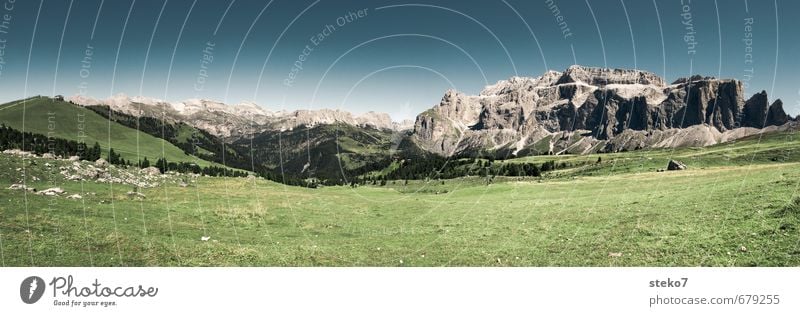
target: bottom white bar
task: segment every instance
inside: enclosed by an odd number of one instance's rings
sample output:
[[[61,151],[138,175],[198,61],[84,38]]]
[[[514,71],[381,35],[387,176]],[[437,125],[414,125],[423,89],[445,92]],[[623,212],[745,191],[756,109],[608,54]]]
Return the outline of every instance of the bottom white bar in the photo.
[[[498,315],[507,314],[556,315],[603,314],[626,315],[696,315],[797,315],[800,310],[800,269],[794,268],[57,268],[56,268],[2,268],[0,272],[0,315],[77,315],[98,314],[141,315],[174,312],[184,315],[219,315],[232,312],[284,315]],[[27,283],[37,275],[44,283],[44,290],[36,302],[29,304],[24,301],[36,299],[37,292]],[[73,281],[71,288],[67,284],[70,275]],[[145,296],[127,297],[128,293]]]

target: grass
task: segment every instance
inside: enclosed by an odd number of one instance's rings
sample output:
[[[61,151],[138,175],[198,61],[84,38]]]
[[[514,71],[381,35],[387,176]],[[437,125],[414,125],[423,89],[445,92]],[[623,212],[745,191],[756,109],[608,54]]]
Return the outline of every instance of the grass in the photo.
[[[773,133],[751,136],[735,141],[702,148],[655,149],[603,154],[546,156],[533,156],[510,159],[505,162],[512,163],[526,162],[541,163],[551,160],[575,166],[551,175],[569,177],[614,174],[630,172],[651,172],[666,168],[668,159],[674,159],[686,163],[692,169],[723,166],[737,166],[746,168],[755,164],[766,164],[776,162],[800,162],[800,134],[793,132],[789,133]],[[595,163],[601,157],[602,163]]]
[[[800,216],[800,196],[793,198],[792,201],[776,212],[775,211],[775,216],[777,217],[796,216]]]
[[[285,186],[260,179],[201,177],[187,188],[172,184],[140,191],[147,195],[143,201],[127,198],[128,186],[63,181],[57,165],[47,169],[42,159],[27,167],[29,184],[39,189],[60,185],[70,194],[83,192],[84,200],[69,200],[0,188],[0,246],[3,266],[471,266],[800,266],[800,242],[797,192],[800,182],[797,133],[782,133],[701,149],[659,150],[600,155],[603,163],[595,164],[597,156],[551,156],[518,158],[523,161],[591,162],[536,178],[497,178],[491,185],[476,177],[440,181],[390,181],[386,186],[336,187],[309,189]],[[2,155],[0,173],[6,187],[21,180],[22,160]],[[671,157],[686,162],[688,171],[659,172]],[[211,236],[211,241],[200,241],[202,236]]]
[[[110,146],[125,159],[135,162],[147,156],[152,163],[161,157],[166,157],[168,161],[177,162],[194,162],[201,166],[217,165],[186,154],[181,149],[166,141],[128,127],[109,121],[91,110],[65,102],[45,97],[35,97],[0,105],[0,122],[15,129],[22,131],[24,121],[24,131],[48,135],[52,132],[53,137],[77,141],[84,141],[88,146],[92,146],[96,141],[103,149],[105,154]]]

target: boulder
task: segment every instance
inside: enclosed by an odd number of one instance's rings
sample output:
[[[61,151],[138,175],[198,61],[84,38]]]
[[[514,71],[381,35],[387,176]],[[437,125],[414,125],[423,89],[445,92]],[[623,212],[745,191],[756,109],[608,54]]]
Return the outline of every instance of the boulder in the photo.
[[[142,168],[140,171],[140,173],[152,176],[156,176],[161,174],[160,170],[158,168],[154,167],[150,166],[152,167]]]
[[[8,150],[4,150],[3,153],[6,154],[23,157],[30,157],[34,155],[31,152],[19,150],[20,149],[6,149]]]
[[[94,165],[99,168],[107,168],[109,165],[108,161],[102,158],[100,158],[95,161]]]
[[[75,194],[68,196],[67,199],[82,199],[82,196],[78,194]]]
[[[674,160],[670,160],[667,167],[667,170],[684,170],[688,167],[685,164],[679,161]]]
[[[97,170],[91,169],[87,170],[84,170],[80,173],[88,179],[98,179],[100,175],[100,174]]]
[[[53,187],[55,188],[51,188],[43,190],[39,192],[36,193],[40,195],[51,196],[56,196],[65,192],[64,190],[58,187]]]
[[[144,199],[146,196],[143,194],[138,192],[130,191],[128,192],[127,193],[128,197],[135,199]]]
[[[21,184],[13,184],[7,189],[14,190],[19,190],[34,191],[34,188],[26,186],[27,185]]]
[[[70,156],[68,159],[69,161],[76,162],[80,160],[80,157],[78,156]]]
[[[41,157],[45,159],[54,159],[57,157],[54,154],[50,153],[43,153]]]

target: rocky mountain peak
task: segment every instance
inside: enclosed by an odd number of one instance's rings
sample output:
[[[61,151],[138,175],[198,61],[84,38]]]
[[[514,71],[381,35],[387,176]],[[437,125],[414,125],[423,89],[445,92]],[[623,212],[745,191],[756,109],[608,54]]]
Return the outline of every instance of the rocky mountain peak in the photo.
[[[514,91],[526,90],[530,91],[536,88],[546,87],[555,85],[558,80],[563,74],[560,72],[551,70],[536,78],[528,77],[513,76],[507,80],[500,80],[495,84],[486,86],[480,93],[481,96],[489,96],[505,94]]]
[[[69,98],[71,102],[84,106],[105,105],[116,111],[135,116],[155,117],[175,122],[184,122],[197,128],[205,130],[217,136],[228,137],[236,137],[255,132],[274,130],[290,130],[298,126],[313,126],[324,124],[344,123],[349,125],[382,129],[400,130],[409,128],[410,122],[393,122],[390,116],[384,113],[368,112],[362,115],[354,115],[348,111],[327,109],[311,110],[281,111],[268,111],[254,102],[246,101],[235,104],[228,104],[212,100],[196,98],[175,102],[169,102],[157,99],[139,96],[131,97],[124,94],[118,94],[103,100],[81,95],[76,95]]]
[[[633,148],[659,144],[659,146],[711,144],[721,139],[723,133],[742,127],[761,128],[772,125],[782,125],[793,119],[785,113],[779,100],[769,104],[766,92],[759,93],[745,101],[743,83],[734,79],[721,79],[697,75],[677,80],[668,86],[664,79],[651,72],[631,69],[613,69],[573,65],[563,72],[549,71],[538,77],[512,77],[487,86],[476,97],[451,90],[447,91],[439,104],[418,116],[414,128],[414,140],[419,147],[446,156],[463,153],[505,150],[514,154],[527,149],[544,139],[550,139],[550,146],[557,146],[556,138],[578,132],[588,140],[581,146],[587,146],[601,142],[611,142],[621,135],[639,139]],[[663,142],[666,135],[693,137],[694,141]],[[573,143],[568,136],[564,142]]]
[[[716,78],[712,76],[693,75],[689,77],[681,77],[672,82],[673,85],[679,84],[683,84],[691,82],[702,81],[707,81],[716,80]]]
[[[655,74],[647,71],[629,69],[614,69],[573,65],[566,70],[558,80],[557,84],[580,82],[596,86],[602,86],[610,84],[639,84],[646,85],[665,86],[664,79]]]
[[[246,101],[236,104],[226,104],[221,102],[205,99],[198,99],[189,99],[184,101],[171,103],[172,108],[184,115],[190,115],[195,113],[204,111],[219,112],[240,116],[268,116],[272,114],[256,104],[252,102]]]

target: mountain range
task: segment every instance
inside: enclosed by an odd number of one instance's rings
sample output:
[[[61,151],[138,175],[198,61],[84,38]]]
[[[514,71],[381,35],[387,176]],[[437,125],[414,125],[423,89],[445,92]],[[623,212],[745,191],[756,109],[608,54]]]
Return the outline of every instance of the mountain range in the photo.
[[[454,91],[447,91],[439,104],[419,115],[415,121],[414,141],[427,151],[447,156],[486,151],[501,152],[506,156],[513,155],[552,153],[584,153],[658,147],[706,146],[750,135],[767,126],[781,126],[793,119],[785,113],[780,99],[769,104],[765,91],[746,98],[742,82],[736,80],[697,76],[681,78],[668,85],[660,76],[645,71],[572,66],[563,72],[550,71],[536,78],[514,77],[486,87],[479,95],[473,96]]]
[[[373,112],[357,115],[341,110],[269,111],[251,102],[232,104],[200,99],[171,102],[145,97],[130,97],[120,93],[104,101],[80,95],[68,98],[76,109],[91,109],[98,115],[121,125],[168,141],[189,155],[228,166],[298,180],[311,178],[343,180],[390,167],[396,162],[411,158],[437,159],[451,157],[478,157],[498,159],[529,155],[582,154],[656,148],[696,147],[711,145],[765,132],[798,128],[797,120],[786,114],[780,100],[770,102],[765,91],[747,97],[744,92],[743,83],[737,80],[698,76],[678,79],[670,83],[650,71],[573,66],[562,72],[549,71],[538,77],[513,77],[485,87],[477,96],[453,90],[446,91],[439,103],[418,115],[415,121],[393,122],[388,114]],[[46,107],[58,106],[59,99],[54,97]]]
[[[486,87],[477,95],[469,95],[453,90],[447,91],[437,105],[417,116],[416,121],[393,122],[388,114],[373,112],[357,115],[341,110],[268,111],[251,102],[230,105],[210,100],[192,99],[180,102],[170,102],[144,97],[131,97],[121,94],[102,100],[73,95],[69,100],[78,105],[106,105],[115,111],[138,117],[153,117],[175,122],[183,122],[216,136],[234,141],[243,137],[278,131],[289,131],[301,126],[309,128],[322,125],[338,124],[396,132],[410,130],[411,141],[422,150],[442,156],[471,155],[482,153],[495,153],[501,156],[553,153],[584,153],[656,147],[706,146],[751,135],[768,126],[781,126],[794,119],[784,112],[780,99],[770,104],[765,91],[746,97],[742,82],[734,79],[720,79],[696,75],[669,83],[654,73],[640,70],[599,68],[574,65],[562,72],[549,71],[538,77],[514,77]]]
[[[139,117],[153,117],[175,122],[183,122],[204,130],[216,136],[236,139],[244,135],[276,130],[283,131],[291,130],[299,126],[309,127],[339,123],[360,127],[370,127],[379,129],[400,130],[411,128],[413,122],[409,121],[393,122],[388,114],[369,111],[361,115],[355,115],[347,111],[332,109],[281,111],[269,111],[251,102],[243,102],[236,104],[226,104],[221,102],[203,99],[191,99],[179,102],[167,102],[162,100],[140,96],[130,97],[124,94],[117,94],[107,99],[101,100],[79,95],[72,96],[68,100],[79,105],[88,106],[105,105],[118,112]]]

